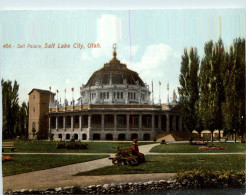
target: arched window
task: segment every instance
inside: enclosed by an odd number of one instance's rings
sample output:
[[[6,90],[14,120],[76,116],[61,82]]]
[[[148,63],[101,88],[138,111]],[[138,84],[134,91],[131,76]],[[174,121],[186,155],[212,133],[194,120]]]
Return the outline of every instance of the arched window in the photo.
[[[74,134],[74,140],[78,140],[78,134]]]
[[[93,140],[100,140],[100,134],[93,134]]]
[[[62,139],[62,134],[58,134],[58,138]]]
[[[122,133],[118,135],[118,140],[122,140],[121,141],[125,140],[126,137],[125,134]]]
[[[106,140],[113,140],[113,134],[106,134]]]
[[[131,140],[136,139],[138,138],[138,134],[133,133],[135,134],[131,134]]]
[[[143,137],[144,142],[145,141],[149,141],[150,139],[150,134],[144,134]]]
[[[82,140],[87,140],[87,134],[83,134],[82,136]]]
[[[70,138],[70,134],[66,134],[66,140],[69,140]]]

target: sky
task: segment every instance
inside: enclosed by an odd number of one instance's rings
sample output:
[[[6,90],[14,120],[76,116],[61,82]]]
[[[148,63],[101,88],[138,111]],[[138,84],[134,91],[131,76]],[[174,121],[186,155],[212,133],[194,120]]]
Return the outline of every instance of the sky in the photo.
[[[1,78],[12,81],[16,80],[20,85],[19,92],[19,102],[28,101],[28,93],[34,88],[47,89],[51,88],[54,93],[59,89],[58,99],[64,99],[66,87],[66,96],[70,101],[72,97],[71,88],[74,88],[74,95],[75,99],[79,98],[80,86],[86,83],[94,71],[99,69],[112,59],[112,44],[117,43],[117,58],[129,68],[138,72],[143,81],[151,86],[152,79],[154,84],[154,95],[155,103],[158,103],[159,95],[159,80],[161,84],[160,93],[162,104],[167,102],[167,85],[168,81],[170,98],[175,89],[176,93],[179,86],[179,79],[181,56],[185,48],[196,47],[201,60],[203,56],[204,43],[210,40],[217,41],[220,35],[227,49],[233,43],[233,39],[240,37],[245,37],[245,9],[178,9],[168,10],[150,10],[86,11],[0,11],[0,50]],[[43,48],[16,48],[18,44],[40,44]],[[87,43],[99,43],[102,48],[87,48]],[[73,48],[74,43],[84,44],[85,49]],[[55,48],[44,48],[45,43],[55,43]],[[72,48],[56,48],[60,44],[70,44]],[[11,44],[13,48],[2,48],[5,43]],[[220,32],[219,18],[221,18],[221,30]]]

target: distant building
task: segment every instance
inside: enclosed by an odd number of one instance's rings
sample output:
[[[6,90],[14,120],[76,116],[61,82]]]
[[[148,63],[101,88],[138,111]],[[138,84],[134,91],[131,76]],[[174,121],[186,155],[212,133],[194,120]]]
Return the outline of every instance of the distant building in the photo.
[[[29,114],[28,131],[28,135],[29,139],[36,139],[38,134],[42,139],[47,139],[48,137],[48,119],[49,105],[50,101],[54,101],[54,96],[55,94],[47,90],[36,89],[32,89],[32,91],[28,94],[29,96]]]

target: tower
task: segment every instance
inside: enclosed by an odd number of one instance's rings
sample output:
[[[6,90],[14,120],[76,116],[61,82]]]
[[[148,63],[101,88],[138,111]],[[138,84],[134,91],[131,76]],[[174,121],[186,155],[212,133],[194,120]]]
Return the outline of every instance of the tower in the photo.
[[[29,94],[29,111],[28,132],[28,138],[31,139],[35,139],[39,138],[46,139],[48,138],[48,119],[47,114],[49,110],[49,104],[55,101],[54,100],[55,93],[50,92],[49,90],[34,89],[33,88]]]

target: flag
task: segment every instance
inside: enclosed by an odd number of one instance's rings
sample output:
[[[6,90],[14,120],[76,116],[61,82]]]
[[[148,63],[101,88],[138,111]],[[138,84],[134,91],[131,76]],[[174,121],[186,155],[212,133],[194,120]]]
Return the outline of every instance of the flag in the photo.
[[[152,81],[152,93],[153,91],[153,79]]]
[[[71,88],[72,92],[74,91],[74,88]]]
[[[167,90],[169,90],[169,82],[167,85]]]

